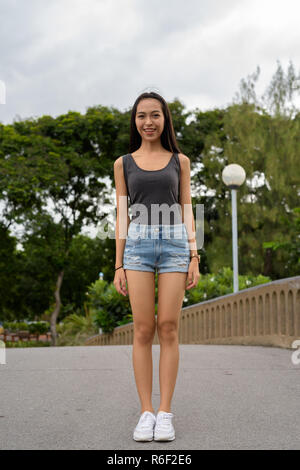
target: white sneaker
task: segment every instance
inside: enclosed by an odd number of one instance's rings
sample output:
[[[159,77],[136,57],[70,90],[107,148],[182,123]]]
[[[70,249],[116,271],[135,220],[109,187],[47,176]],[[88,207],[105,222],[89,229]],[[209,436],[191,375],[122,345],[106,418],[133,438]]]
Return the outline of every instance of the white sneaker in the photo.
[[[174,416],[173,413],[166,412],[162,411],[159,411],[156,417],[156,424],[154,430],[154,440],[159,441],[171,441],[175,439],[175,431],[171,420]]]
[[[134,430],[133,437],[134,440],[139,441],[152,441],[153,439],[153,432],[156,420],[155,416],[152,412],[148,411],[144,411],[141,415],[138,423]]]

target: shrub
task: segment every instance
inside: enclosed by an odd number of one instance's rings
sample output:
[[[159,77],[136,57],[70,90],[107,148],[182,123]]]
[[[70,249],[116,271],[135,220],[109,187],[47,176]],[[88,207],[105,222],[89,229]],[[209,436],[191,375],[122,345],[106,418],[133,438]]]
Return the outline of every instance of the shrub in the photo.
[[[102,329],[104,333],[111,333],[115,327],[132,321],[132,315],[128,296],[125,297],[117,292],[113,283],[109,284],[106,281],[99,279],[92,284],[88,289],[88,301],[93,313],[93,320],[95,325]]]
[[[5,342],[5,347],[11,348],[22,347],[46,347],[51,345],[51,342],[49,341],[41,341],[31,340],[29,341],[18,341],[14,342],[10,341]]]
[[[20,331],[24,331],[24,330],[28,331],[28,324],[25,322],[11,322],[5,321],[3,324],[4,329],[5,329],[11,332]]]
[[[82,315],[75,313],[73,313],[64,318],[57,326],[56,329],[58,334],[57,345],[59,346],[70,345],[84,345],[87,338],[99,332],[98,331],[97,326],[93,323],[93,319],[90,311],[87,305],[84,304],[86,315]]]
[[[48,332],[50,328],[50,324],[47,322],[43,322],[42,321],[38,322],[30,323],[27,328],[31,334],[35,334],[38,336],[44,334]]]
[[[229,267],[224,267],[215,274],[207,274],[199,279],[197,286],[189,290],[185,290],[185,297],[183,303],[183,307],[215,298],[228,294],[233,293],[233,270]],[[248,275],[239,275],[239,290],[241,290],[265,283],[270,282],[271,278],[261,275],[256,276]]]

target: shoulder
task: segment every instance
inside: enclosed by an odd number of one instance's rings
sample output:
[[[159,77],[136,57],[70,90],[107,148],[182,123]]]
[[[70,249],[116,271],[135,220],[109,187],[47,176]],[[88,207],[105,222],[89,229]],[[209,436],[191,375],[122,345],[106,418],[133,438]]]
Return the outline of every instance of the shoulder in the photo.
[[[114,167],[117,169],[121,168],[123,165],[123,156],[121,156],[117,158],[114,162]]]
[[[114,162],[114,175],[115,183],[117,190],[121,192],[121,194],[127,195],[126,180],[126,170],[124,170],[123,163],[123,156],[119,156]]]
[[[122,173],[123,171],[123,162],[124,162],[123,158],[127,156],[125,155],[123,155],[119,157],[114,161],[114,171]]]
[[[190,168],[190,158],[186,156],[186,155],[182,153],[178,153],[179,160],[181,168],[181,170],[189,170]]]

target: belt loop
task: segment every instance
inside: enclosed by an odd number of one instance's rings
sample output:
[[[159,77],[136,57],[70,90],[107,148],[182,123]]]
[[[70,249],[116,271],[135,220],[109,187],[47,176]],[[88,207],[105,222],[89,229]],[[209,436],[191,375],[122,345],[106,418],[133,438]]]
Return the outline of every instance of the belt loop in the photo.
[[[165,226],[165,237],[166,239],[170,239],[170,233],[171,227],[172,226],[169,225]]]

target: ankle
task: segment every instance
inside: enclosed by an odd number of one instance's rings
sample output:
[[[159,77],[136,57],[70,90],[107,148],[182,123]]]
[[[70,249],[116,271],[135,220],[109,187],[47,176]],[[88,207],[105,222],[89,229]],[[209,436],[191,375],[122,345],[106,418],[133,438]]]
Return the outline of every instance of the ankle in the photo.
[[[141,410],[141,414],[142,414],[146,411],[149,411],[153,413],[154,415],[155,413],[155,412],[153,408],[146,408]]]

